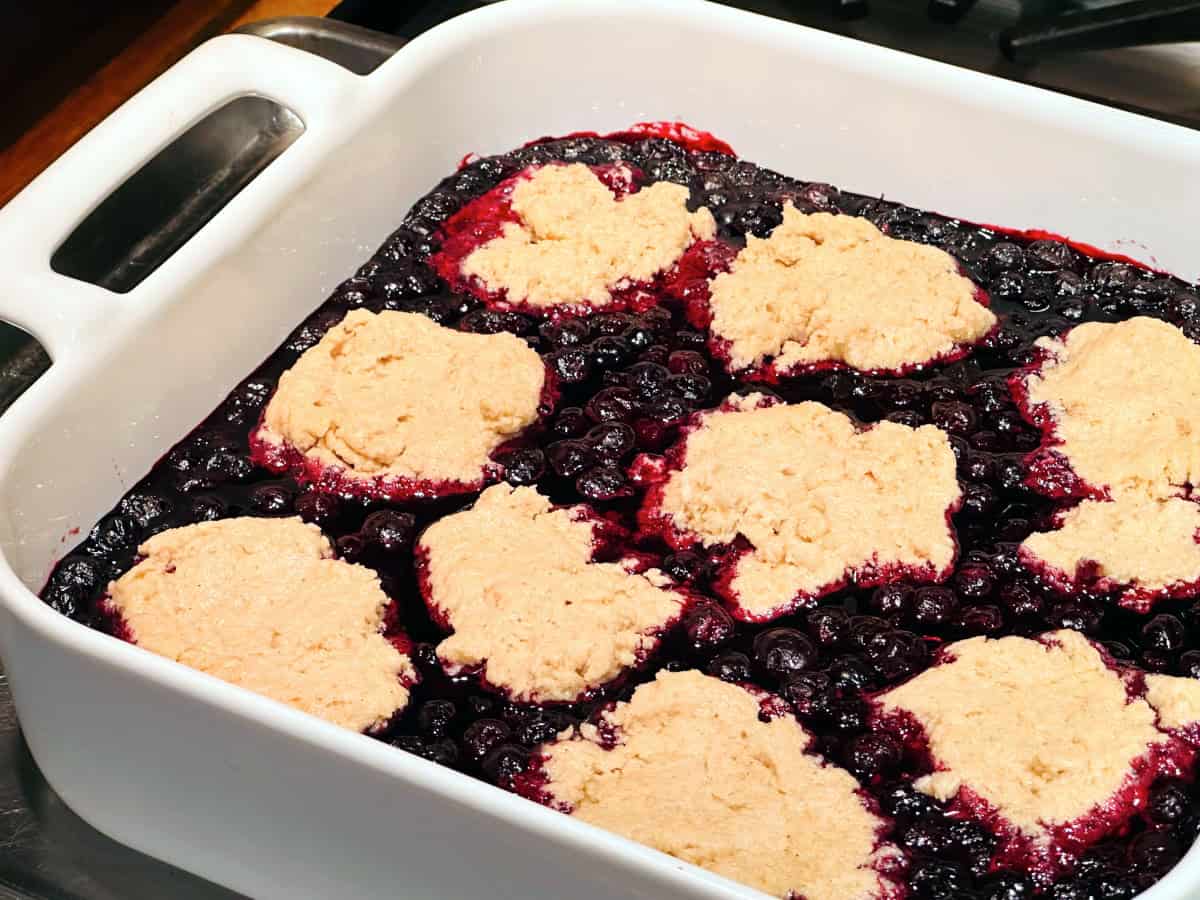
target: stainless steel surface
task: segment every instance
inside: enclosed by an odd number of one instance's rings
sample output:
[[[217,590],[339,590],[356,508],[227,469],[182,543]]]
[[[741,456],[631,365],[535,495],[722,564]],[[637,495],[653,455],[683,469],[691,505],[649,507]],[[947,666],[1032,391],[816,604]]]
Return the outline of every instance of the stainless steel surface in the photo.
[[[235,900],[238,895],[130,849],[102,835],[70,811],[42,777],[21,736],[3,668],[0,663],[0,900]],[[239,30],[316,53],[361,75],[372,71],[403,44],[403,40],[340,22],[306,17],[291,17],[254,23]],[[119,272],[153,256],[165,258],[161,251],[176,249],[264,166],[265,153],[242,153],[241,159],[255,164],[234,166],[229,178],[212,183],[208,192],[198,192],[180,214],[163,218],[159,230],[129,245],[125,257],[108,259],[107,272]],[[0,322],[0,413],[51,364],[40,344],[19,330]],[[225,134],[245,152],[249,136],[234,128]],[[130,786],[129,804],[138,805],[136,786]],[[239,154],[225,154],[227,161],[234,162]],[[104,271],[92,280],[103,281]]]
[[[123,294],[133,289],[180,248],[303,134],[304,124],[294,112],[263,96],[239,96],[206,115],[146,162],[81,221],[51,257],[51,267],[56,272]]]

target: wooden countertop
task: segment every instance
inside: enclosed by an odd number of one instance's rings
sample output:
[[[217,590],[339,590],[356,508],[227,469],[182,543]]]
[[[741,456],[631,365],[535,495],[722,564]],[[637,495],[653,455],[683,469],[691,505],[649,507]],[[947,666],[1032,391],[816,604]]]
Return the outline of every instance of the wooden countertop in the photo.
[[[0,152],[0,207],[82,136],[139,89],[204,40],[248,22],[285,15],[325,15],[338,4],[332,0],[174,0],[161,15],[146,24],[118,54],[93,71],[83,73],[81,82]],[[105,36],[101,31],[84,37],[83,42],[100,42]],[[64,65],[70,65],[70,55],[64,54]]]

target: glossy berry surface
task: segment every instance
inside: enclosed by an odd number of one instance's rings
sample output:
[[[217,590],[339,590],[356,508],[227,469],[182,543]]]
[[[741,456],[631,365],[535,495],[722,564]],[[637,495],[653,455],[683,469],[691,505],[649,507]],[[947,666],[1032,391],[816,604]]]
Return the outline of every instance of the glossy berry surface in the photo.
[[[665,669],[694,669],[781,695],[815,737],[812,751],[851,772],[891,824],[888,836],[907,856],[910,898],[1017,900],[1036,897],[1127,898],[1163,876],[1191,844],[1200,822],[1200,797],[1191,773],[1155,785],[1125,831],[1092,848],[1053,885],[993,865],[994,837],[980,825],[955,818],[911,785],[920,767],[910,747],[871,729],[869,695],[920,673],[947,640],[1072,628],[1104,643],[1112,655],[1139,668],[1200,679],[1200,610],[1189,601],[1166,601],[1144,616],[1117,607],[1109,596],[1059,597],[1022,567],[1015,548],[1051,514],[1052,503],[1025,487],[1025,458],[1039,437],[1018,411],[1006,381],[1015,368],[1031,362],[1035,340],[1083,322],[1156,315],[1200,340],[1200,300],[1194,287],[1125,261],[1099,258],[1046,235],[1015,235],[771,172],[721,152],[691,149],[659,138],[571,138],[541,142],[464,165],[416,203],[393,235],[193,432],[176,445],[55,568],[42,594],[47,603],[65,615],[120,636],[122,627],[102,606],[106,585],[134,565],[139,544],[165,528],[236,516],[297,516],[323,529],[343,559],[375,569],[394,604],[388,627],[408,635],[419,677],[409,708],[378,737],[398,748],[506,788],[533,763],[537,747]],[[817,372],[769,385],[784,401],[820,401],[868,424],[884,420],[942,428],[955,452],[964,503],[953,519],[959,543],[958,565],[941,585],[891,583],[862,590],[853,585],[768,625],[734,621],[713,591],[711,561],[701,552],[675,552],[650,540],[635,549],[694,601],[646,665],[582,703],[549,707],[514,704],[468,677],[447,677],[435,655],[444,633],[429,616],[417,587],[411,547],[425,526],[471,502],[469,497],[405,505],[318,493],[253,466],[246,441],[282,374],[351,308],[410,311],[469,332],[515,334],[544,357],[562,392],[543,426],[495,455],[499,476],[513,485],[532,485],[559,504],[586,503],[632,532],[644,485],[631,463],[641,454],[660,454],[696,412],[713,408],[733,390],[764,389],[730,380],[702,332],[686,322],[682,309],[664,294],[644,308],[540,321],[528,315],[484,309],[475,297],[455,292],[428,266],[448,217],[522,169],[555,161],[632,166],[638,186],[667,178],[690,189],[692,205],[711,209],[727,258],[743,246],[747,235],[768,236],[789,200],[804,212],[835,211],[868,219],[889,235],[942,248],[989,294],[1001,327],[965,358],[891,378],[842,370]],[[675,287],[683,297],[711,273],[680,268]]]

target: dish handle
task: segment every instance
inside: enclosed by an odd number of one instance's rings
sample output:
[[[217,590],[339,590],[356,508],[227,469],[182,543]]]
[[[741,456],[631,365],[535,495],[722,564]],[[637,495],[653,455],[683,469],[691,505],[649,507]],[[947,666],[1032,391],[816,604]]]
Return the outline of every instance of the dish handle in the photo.
[[[116,328],[146,304],[138,302],[141,286],[120,293],[60,273],[52,263],[52,257],[85,218],[191,128],[238,97],[262,97],[281,105],[304,126],[299,140],[333,130],[349,95],[360,91],[363,80],[336,64],[309,53],[255,36],[234,34],[214,38],[194,50],[139,92],[83,137],[0,211],[0,317],[35,335],[55,360],[87,340]],[[291,188],[274,179],[275,190]]]

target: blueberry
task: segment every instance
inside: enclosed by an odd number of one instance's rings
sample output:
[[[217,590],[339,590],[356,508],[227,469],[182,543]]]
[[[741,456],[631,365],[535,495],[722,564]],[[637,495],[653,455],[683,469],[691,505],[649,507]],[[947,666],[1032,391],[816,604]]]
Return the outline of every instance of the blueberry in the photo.
[[[1010,582],[1001,586],[998,592],[998,597],[1002,606],[1008,610],[1015,617],[1035,616],[1041,614],[1043,606],[1042,598],[1029,587],[1021,582]]]
[[[79,592],[86,595],[98,588],[105,579],[101,564],[96,560],[83,556],[67,557],[57,566],[50,583]]]
[[[704,355],[696,351],[684,350],[671,351],[666,365],[670,373],[703,376],[707,376],[709,371],[709,364]]]
[[[487,755],[482,762],[481,767],[486,777],[495,784],[506,787],[510,787],[514,778],[524,772],[528,766],[530,758],[530,752],[519,745],[509,744],[502,744]]]
[[[1048,621],[1056,627],[1072,629],[1085,634],[1093,634],[1098,631],[1101,623],[1102,613],[1084,601],[1067,600],[1055,604],[1049,612]]]
[[[827,717],[837,696],[836,687],[828,673],[817,671],[807,671],[792,677],[785,682],[781,690],[782,694],[802,716],[821,718]]]
[[[561,732],[571,726],[573,722],[567,715],[556,710],[545,708],[536,708],[528,713],[518,732],[518,738],[522,744],[535,745],[552,740]]]
[[[834,660],[827,669],[828,675],[836,686],[845,689],[858,691],[870,688],[874,683],[875,676],[874,669],[866,659],[857,655],[845,655]]]
[[[169,500],[159,495],[150,493],[135,492],[125,496],[119,504],[118,509],[123,515],[127,516],[143,529],[151,525],[160,521],[172,511],[172,505]]]
[[[590,377],[592,369],[591,358],[587,352],[578,348],[568,348],[551,355],[549,361],[552,369],[558,380],[565,384],[577,384],[585,381]]]
[[[337,538],[335,545],[340,558],[351,563],[356,562],[363,557],[366,550],[366,542],[359,533],[350,533]]]
[[[219,520],[225,516],[227,512],[226,504],[218,498],[213,496],[199,496],[192,500],[189,507],[189,520],[194,523]]]
[[[907,676],[923,668],[928,660],[928,649],[925,643],[919,636],[908,631],[889,631],[876,634],[869,640],[866,646],[867,657],[881,677],[886,681],[893,681]]]
[[[984,265],[987,271],[993,275],[1021,269],[1025,263],[1025,253],[1019,245],[1007,241],[1003,241],[994,245],[984,258]]]
[[[636,442],[636,435],[633,428],[624,422],[606,421],[590,429],[584,439],[597,457],[607,462],[616,462],[634,449]]]
[[[444,737],[448,732],[451,725],[457,714],[457,708],[452,701],[441,699],[435,699],[426,702],[420,707],[417,717],[418,728],[427,735],[438,738]]]
[[[756,662],[768,676],[778,679],[785,679],[811,667],[817,659],[817,650],[813,642],[803,633],[795,629],[779,627],[766,630],[757,635],[753,644],[753,653]]]
[[[704,559],[698,554],[690,551],[681,551],[667,556],[663,561],[662,570],[677,583],[681,584],[690,582],[702,574],[705,563]]]
[[[1186,630],[1182,622],[1175,616],[1166,613],[1155,615],[1141,628],[1142,644],[1146,648],[1170,652],[1178,651],[1183,646],[1186,635]]]
[[[935,856],[951,854],[957,849],[954,845],[952,835],[948,828],[934,821],[916,821],[899,834],[899,841],[911,851],[918,854]]]
[[[95,555],[111,555],[120,554],[134,548],[139,541],[140,530],[136,523],[128,516],[116,514],[105,517],[92,529],[88,541],[89,551]]]
[[[639,411],[639,404],[631,389],[618,386],[603,388],[589,400],[585,407],[585,411],[589,418],[597,422],[627,422],[633,419]]]
[[[444,766],[452,767],[457,764],[459,757],[458,747],[454,741],[449,739],[442,739],[433,741],[425,745],[417,752],[424,758]]]
[[[712,391],[712,382],[706,377],[701,375],[685,374],[671,375],[668,386],[672,392],[689,404],[696,405],[704,402]]]
[[[556,436],[562,438],[570,438],[582,436],[592,425],[581,407],[565,407],[557,414],[551,429]]]
[[[849,642],[851,646],[860,650],[865,649],[873,637],[890,629],[890,623],[878,617],[869,615],[859,615],[851,618],[849,629]]]
[[[1158,875],[1163,874],[1177,862],[1182,853],[1182,849],[1175,838],[1165,832],[1144,832],[1132,840],[1129,849],[1129,862],[1136,871]]]
[[[1180,655],[1178,663],[1179,674],[1186,677],[1200,679],[1200,650],[1193,649],[1184,652]]]
[[[857,697],[850,696],[837,699],[831,705],[828,715],[828,721],[836,731],[848,733],[862,730],[866,728],[870,717],[870,712],[865,702]]]
[[[1042,271],[1049,271],[1069,269],[1075,265],[1077,260],[1076,252],[1066,243],[1059,241],[1042,239],[1034,241],[1025,248],[1026,256],[1029,261],[1031,270]]]
[[[608,464],[590,469],[579,476],[576,480],[576,489],[585,498],[592,501],[604,501],[633,495],[633,492],[619,468]]]
[[[618,369],[628,361],[630,354],[630,347],[622,338],[615,336],[602,336],[591,342],[587,347],[588,355],[593,365],[600,370]]]
[[[506,481],[514,485],[535,485],[545,472],[546,466],[545,456],[541,450],[535,447],[513,450],[503,455],[499,460],[504,469]]]
[[[845,764],[850,770],[861,777],[869,779],[888,773],[898,767],[902,758],[902,749],[898,741],[890,734],[882,733],[866,733],[855,737],[847,743],[844,753]]]
[[[626,382],[628,386],[639,398],[646,400],[654,398],[666,388],[671,375],[667,367],[653,362],[639,362],[630,367],[626,372]]]
[[[291,512],[293,504],[293,495],[291,491],[284,487],[276,485],[261,485],[255,487],[250,493],[250,505],[257,511],[266,515],[286,515]]]
[[[707,674],[717,677],[724,681],[734,683],[746,683],[750,681],[752,676],[750,660],[744,653],[733,651],[727,651],[711,659],[705,670]]]
[[[704,603],[691,610],[684,619],[683,628],[688,644],[694,651],[703,652],[714,650],[727,643],[735,635],[735,625],[730,615],[719,605],[712,603]]]
[[[994,586],[994,577],[989,567],[985,564],[967,564],[960,567],[955,576],[955,586],[961,595],[972,600],[978,600],[983,599],[990,595]]]
[[[360,532],[362,539],[372,546],[387,554],[397,553],[407,549],[412,543],[416,526],[415,517],[409,513],[403,513],[391,510],[379,510],[368,515],[363,522]]]
[[[958,614],[956,621],[957,628],[969,635],[991,635],[999,633],[1004,627],[1005,623],[1003,614],[999,607],[994,605],[982,605],[963,608]]]
[[[919,588],[915,593],[912,614],[914,620],[921,625],[934,626],[945,624],[958,608],[958,600],[953,591],[943,587],[930,586]]]
[[[955,863],[942,860],[925,860],[916,864],[910,874],[909,882],[915,898],[922,900],[956,900],[966,895],[970,882],[969,876]]]
[[[1156,786],[1149,795],[1147,806],[1147,813],[1152,820],[1160,824],[1171,825],[1183,819],[1190,812],[1191,802],[1186,786],[1176,781],[1167,781]]]
[[[301,495],[295,499],[294,506],[295,512],[306,522],[326,527],[330,526],[337,518],[340,512],[340,501],[332,495],[310,492]]]
[[[913,591],[911,587],[897,582],[879,587],[872,594],[869,601],[870,608],[878,615],[888,617],[897,617],[905,615],[909,610],[913,596]]]
[[[886,814],[902,820],[933,819],[940,817],[942,812],[941,807],[929,796],[917,790],[909,782],[901,782],[889,786],[879,795],[881,806]]]
[[[242,482],[249,478],[253,471],[253,466],[245,456],[225,450],[218,450],[209,456],[205,463],[204,468],[206,475],[221,481]]]
[[[1136,268],[1128,264],[1112,261],[1102,261],[1093,266],[1088,275],[1088,280],[1098,289],[1108,291],[1117,291],[1132,288],[1140,279],[1140,273]]]
[[[567,439],[554,442],[546,448],[546,456],[551,469],[560,477],[573,478],[595,465],[597,458],[592,446],[584,440]]]
[[[482,760],[494,749],[511,738],[512,731],[509,725],[502,720],[491,718],[482,718],[470,724],[464,732],[462,742],[463,748],[467,756],[477,762]]]
[[[946,432],[957,435],[969,435],[974,428],[977,420],[976,412],[969,404],[959,401],[933,403],[931,410],[931,420],[934,425]]]

